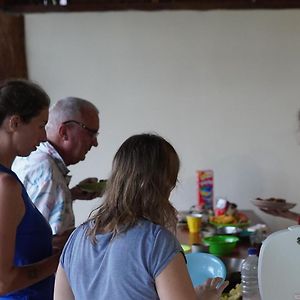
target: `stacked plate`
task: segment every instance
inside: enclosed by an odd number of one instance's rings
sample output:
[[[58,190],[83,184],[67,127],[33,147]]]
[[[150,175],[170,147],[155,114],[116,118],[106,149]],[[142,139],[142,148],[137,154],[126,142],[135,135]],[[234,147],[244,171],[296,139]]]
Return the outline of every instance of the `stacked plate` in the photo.
[[[282,199],[271,198],[267,199],[261,199],[260,198],[250,201],[256,206],[259,208],[273,210],[271,209],[282,210],[288,210],[296,206],[296,203],[289,203]]]

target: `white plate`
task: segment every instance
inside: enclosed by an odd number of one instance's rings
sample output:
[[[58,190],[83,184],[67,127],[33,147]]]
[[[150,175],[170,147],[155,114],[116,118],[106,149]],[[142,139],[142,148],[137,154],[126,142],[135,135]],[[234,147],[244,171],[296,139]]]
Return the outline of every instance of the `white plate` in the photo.
[[[288,209],[290,209],[296,206],[296,203],[280,202],[271,201],[265,200],[252,200],[251,202],[256,206],[260,208],[269,209],[290,210]]]

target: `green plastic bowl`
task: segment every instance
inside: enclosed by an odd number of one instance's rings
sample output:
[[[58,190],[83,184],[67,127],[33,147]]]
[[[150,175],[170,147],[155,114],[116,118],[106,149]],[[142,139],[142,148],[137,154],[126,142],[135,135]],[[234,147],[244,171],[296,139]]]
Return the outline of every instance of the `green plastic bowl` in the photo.
[[[209,246],[209,252],[212,254],[221,256],[228,255],[232,252],[235,247],[239,239],[237,236],[221,235],[214,235],[216,236],[206,237],[203,240],[205,244]]]

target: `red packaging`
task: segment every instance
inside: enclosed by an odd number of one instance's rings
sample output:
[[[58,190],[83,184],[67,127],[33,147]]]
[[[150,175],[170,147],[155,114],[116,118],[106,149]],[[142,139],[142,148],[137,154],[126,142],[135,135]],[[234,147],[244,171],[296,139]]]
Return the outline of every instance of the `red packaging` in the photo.
[[[225,215],[223,214],[225,214],[227,209],[229,205],[229,203],[226,199],[220,198],[219,198],[216,203],[214,210],[215,216]]]
[[[213,171],[211,170],[201,170],[197,171],[197,177],[198,197],[198,205],[203,208],[212,208],[213,206]]]

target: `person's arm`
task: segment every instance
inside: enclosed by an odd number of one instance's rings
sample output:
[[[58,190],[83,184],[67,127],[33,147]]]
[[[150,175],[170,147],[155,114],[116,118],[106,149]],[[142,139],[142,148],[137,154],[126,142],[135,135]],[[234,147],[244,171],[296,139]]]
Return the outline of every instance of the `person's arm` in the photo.
[[[196,300],[196,294],[194,289],[190,278],[188,272],[182,253],[178,253],[155,279],[156,288],[160,299],[163,300],[167,299],[178,300],[182,300],[187,299],[192,300]]]
[[[54,300],[74,300],[75,298],[72,291],[68,281],[67,278],[67,277],[60,263],[56,274],[56,275],[54,291]]]
[[[299,225],[300,219],[300,214],[289,210],[270,209],[268,209],[260,208],[260,210],[266,213],[271,215],[288,219],[297,222]]]
[[[57,234],[53,235],[52,240],[52,244],[54,249],[62,250],[70,235],[74,230],[76,228],[71,228],[65,231],[61,234]]]
[[[29,265],[22,266],[20,267],[14,266],[14,261],[16,237],[17,228],[23,217],[25,212],[25,208],[21,193],[21,185],[11,175],[3,174],[0,178],[0,296],[32,285],[48,277],[55,272],[58,264],[59,254],[54,255],[39,262]]]
[[[225,287],[229,284],[226,282],[220,285],[221,279],[210,279],[203,285],[194,289],[183,257],[182,253],[178,253],[170,262],[166,267],[155,279],[156,288],[160,299],[163,300],[187,300],[185,299],[194,300],[217,300],[220,296]]]

